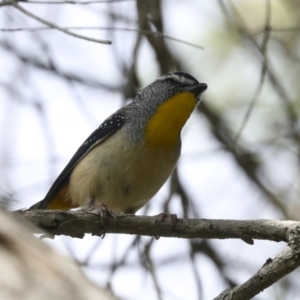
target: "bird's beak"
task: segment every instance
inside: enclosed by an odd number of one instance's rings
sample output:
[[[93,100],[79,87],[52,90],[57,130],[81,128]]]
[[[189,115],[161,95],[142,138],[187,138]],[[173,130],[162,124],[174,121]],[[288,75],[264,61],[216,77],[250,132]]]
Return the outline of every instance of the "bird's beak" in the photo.
[[[186,91],[191,93],[194,94],[198,101],[199,101],[201,96],[203,92],[205,92],[208,86],[206,86],[208,85],[204,83],[200,83],[195,85],[194,85],[187,88]]]

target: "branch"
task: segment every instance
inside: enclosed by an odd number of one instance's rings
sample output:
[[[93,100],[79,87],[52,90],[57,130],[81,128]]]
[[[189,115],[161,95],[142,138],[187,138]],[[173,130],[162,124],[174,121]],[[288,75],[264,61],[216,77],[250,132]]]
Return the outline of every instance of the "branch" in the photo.
[[[86,5],[86,4],[105,3],[110,3],[127,2],[131,2],[136,0],[99,0],[81,1],[72,1],[68,0],[64,1],[65,0],[57,1],[46,1],[24,0],[20,0],[17,2],[23,2],[31,4],[74,4],[76,5],[81,4]]]
[[[12,5],[14,2],[14,0],[4,0],[0,2],[0,8],[1,6],[5,6]]]
[[[94,42],[98,43],[107,44],[111,44],[111,41],[105,40],[101,40],[92,38],[78,34],[77,34],[57,25],[53,23],[43,19],[35,15],[29,11],[25,9],[16,2],[12,2],[11,5],[29,17],[32,18],[41,23],[64,33],[71,36],[85,40]]]
[[[274,259],[268,259],[267,261],[257,273],[247,281],[240,285],[230,289],[227,289],[213,300],[245,300],[250,299],[261,292],[265,289],[273,284],[300,266],[300,261],[299,248],[297,252],[290,247],[288,245],[284,250],[277,255]]]
[[[82,76],[78,74],[71,72],[65,71],[59,68],[53,61],[50,63],[44,62],[44,60],[39,58],[35,55],[32,55],[27,53],[23,53],[22,51],[6,41],[0,41],[0,47],[6,50],[10,53],[14,55],[18,59],[19,59],[22,64],[26,64],[31,67],[36,68],[43,71],[48,72],[53,75],[65,80],[68,82],[72,82],[87,86],[88,87],[98,89],[104,89],[110,92],[115,93],[120,93],[122,90],[122,86],[114,85],[109,85],[102,82],[98,80],[94,80],[93,78],[86,75],[86,74]]]
[[[105,233],[116,233],[143,235],[156,237],[199,238],[216,238],[220,239],[235,238],[239,238],[249,243],[254,239],[267,240],[279,242],[284,241],[289,243],[287,247],[272,260],[270,258],[266,263],[254,276],[244,283],[240,285],[222,292],[215,300],[240,300],[250,299],[294,270],[300,265],[300,222],[292,221],[266,220],[216,220],[194,219],[178,219],[173,229],[170,221],[162,221],[160,216],[149,217],[130,215],[117,215],[116,218],[107,218],[105,232],[103,230],[101,219],[98,215],[87,213],[81,210],[73,211],[34,210],[32,211],[22,211],[21,214],[37,226],[34,232],[39,233],[47,231],[51,235],[67,235],[72,237],[83,238],[86,233],[101,236]]]
[[[292,221],[264,220],[244,220],[246,221],[232,220],[178,219],[173,229],[171,221],[165,220],[161,221],[161,216],[155,216],[151,217],[119,214],[115,218],[107,218],[106,223],[105,233],[142,235],[149,236],[172,237],[192,239],[195,238],[226,239],[231,238],[247,240],[252,239],[268,240],[277,242],[282,241],[288,242],[290,239],[290,231],[300,227],[300,222]],[[37,226],[35,233],[47,232],[51,235],[65,235],[78,238],[83,238],[86,233],[98,236],[102,236],[104,231],[101,225],[101,219],[98,215],[91,213],[87,213],[81,210],[74,211],[46,210],[28,210],[21,213],[28,219]]]
[[[239,129],[234,140],[233,145],[232,147],[235,149],[237,143],[249,119],[251,114],[253,111],[264,84],[267,72],[268,64],[269,63],[267,57],[267,48],[270,37],[270,32],[269,28],[271,28],[270,24],[271,20],[271,6],[269,1],[267,1],[266,4],[266,21],[265,28],[266,28],[263,39],[261,50],[261,52],[263,56],[263,60],[262,64],[261,71],[260,81],[256,90],[251,100],[245,116]]]
[[[69,26],[65,27],[60,27],[67,31],[72,30],[97,30],[118,31],[124,31],[129,32],[140,33],[146,35],[151,35],[157,37],[162,38],[180,43],[199,49],[203,50],[204,48],[203,47],[189,42],[184,40],[173,37],[174,36],[167,35],[161,32],[156,32],[149,30],[145,30],[130,28],[114,27],[110,27],[88,26],[80,27],[78,26]],[[16,32],[25,31],[30,32],[35,31],[39,31],[55,29],[57,28],[47,26],[45,27],[32,27],[10,28],[0,28],[1,33],[2,32]]]

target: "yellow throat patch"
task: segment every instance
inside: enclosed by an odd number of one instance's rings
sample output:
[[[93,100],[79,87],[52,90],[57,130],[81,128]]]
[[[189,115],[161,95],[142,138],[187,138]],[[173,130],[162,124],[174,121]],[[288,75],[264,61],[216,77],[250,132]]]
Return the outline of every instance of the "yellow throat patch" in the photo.
[[[183,92],[174,96],[164,103],[159,106],[154,116],[151,117],[146,127],[146,143],[148,147],[155,148],[173,149],[177,147],[180,136],[180,133],[184,125],[194,109],[197,103],[196,97],[192,93],[188,92]]]

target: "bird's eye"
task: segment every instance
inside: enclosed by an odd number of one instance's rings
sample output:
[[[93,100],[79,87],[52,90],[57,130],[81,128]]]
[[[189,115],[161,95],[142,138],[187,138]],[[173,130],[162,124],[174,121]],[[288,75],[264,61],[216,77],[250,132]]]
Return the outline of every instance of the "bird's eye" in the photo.
[[[164,80],[167,82],[165,83],[172,84],[176,84],[176,81],[172,78],[168,78]]]

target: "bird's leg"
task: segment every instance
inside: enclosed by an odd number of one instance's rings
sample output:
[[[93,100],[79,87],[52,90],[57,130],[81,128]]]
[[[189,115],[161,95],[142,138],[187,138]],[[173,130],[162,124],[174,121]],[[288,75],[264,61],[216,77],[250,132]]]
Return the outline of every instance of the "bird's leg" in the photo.
[[[104,238],[105,234],[105,230],[107,223],[107,219],[108,217],[112,217],[115,219],[117,219],[116,215],[110,210],[108,208],[105,204],[97,202],[92,198],[88,198],[83,209],[86,213],[89,213],[99,215],[101,219],[101,224],[104,232],[102,238]]]

